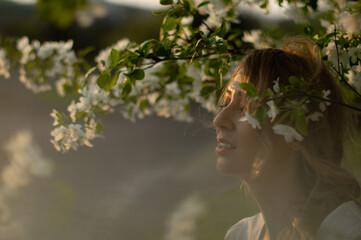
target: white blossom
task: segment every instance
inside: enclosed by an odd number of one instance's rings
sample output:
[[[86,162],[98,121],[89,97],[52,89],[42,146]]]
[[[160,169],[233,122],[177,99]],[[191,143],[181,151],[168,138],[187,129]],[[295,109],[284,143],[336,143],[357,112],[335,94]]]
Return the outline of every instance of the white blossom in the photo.
[[[99,70],[102,71],[109,67],[110,65],[109,59],[110,53],[113,48],[119,51],[127,49],[131,42],[126,38],[124,38],[120,40],[113,45],[99,52],[98,56],[94,59],[97,63]]]
[[[285,14],[295,22],[295,23],[302,24],[307,20],[305,16],[305,14],[301,7],[297,3],[292,3],[291,1],[291,4],[285,8]]]
[[[245,116],[242,117],[238,120],[244,122],[244,121],[248,121],[248,123],[252,125],[252,128],[256,128],[261,129],[261,127],[259,121],[251,116],[246,110],[245,112]]]
[[[273,89],[274,92],[279,93],[280,91],[279,81],[279,77],[278,76],[277,80],[273,81],[274,82]]]
[[[34,141],[31,133],[27,130],[21,130],[14,134],[7,142],[4,146],[4,150],[8,156],[8,164],[4,165],[1,172],[0,195],[0,208],[1,212],[0,217],[0,234],[2,238],[11,239],[23,239],[26,237],[22,224],[17,219],[12,216],[13,204],[9,204],[20,190],[20,189],[29,185],[34,177],[40,177],[44,178],[49,176],[52,172],[53,168],[53,162],[45,157],[44,157],[40,148]]]
[[[358,34],[360,33],[361,25],[361,19],[358,13],[350,14],[349,12],[345,11],[343,11],[338,20],[343,31],[344,30],[347,34],[351,35],[354,34]]]
[[[77,10],[75,15],[75,19],[80,27],[85,28],[90,27],[94,22],[96,18],[101,18],[107,15],[107,9],[106,5],[98,1],[94,3],[91,3],[95,1],[91,1],[87,6]]]
[[[271,122],[275,119],[279,112],[278,108],[275,105],[274,101],[272,100],[268,101],[265,103],[269,106],[269,110],[267,112],[268,117],[271,118]]]
[[[327,101],[323,101],[319,103],[319,107],[322,112],[324,112],[326,110],[326,106],[330,105],[331,103]],[[327,99],[329,99],[328,96],[331,92],[330,90],[322,90],[322,98]]]
[[[96,76],[92,76],[92,79],[90,79],[90,84],[87,86],[79,90],[79,92],[81,96],[76,104],[77,111],[80,112],[85,112],[90,113],[92,112],[92,108],[96,106],[101,108],[102,110],[106,111],[111,109],[110,104],[109,106],[110,100],[109,93],[102,89],[96,84],[95,79],[96,81]],[[72,112],[76,110],[71,108]]]
[[[190,102],[186,99],[181,99],[173,100],[171,101],[163,98],[157,102],[153,109],[156,113],[158,117],[159,116],[167,118],[172,117],[177,120],[181,121],[190,122],[192,121],[192,118],[189,113],[185,110],[186,106],[190,104]]]
[[[63,125],[56,127],[51,131],[51,135],[53,138],[51,141],[56,149],[59,151],[65,152],[71,149],[76,150],[80,146],[86,145],[84,146],[92,147],[90,141],[99,136],[96,132],[96,123],[91,120],[89,124],[85,124],[84,126],[77,124],[72,123],[67,126]]]
[[[76,114],[78,110],[77,105],[74,100],[73,100],[70,105],[69,105],[67,109],[70,114],[69,115],[70,117],[73,122],[76,122]]]
[[[171,83],[166,85],[165,88],[165,94],[171,96],[176,96],[182,93],[181,92],[181,91],[179,87],[177,82],[173,82]]]
[[[20,187],[24,186],[28,184],[32,176],[45,177],[49,176],[52,171],[52,164],[50,160],[44,157],[39,146],[34,143],[32,135],[29,131],[23,130],[15,134],[8,142],[5,146],[5,150],[9,156],[10,160],[10,164],[2,171],[1,175],[4,185],[6,191],[13,191]]]
[[[182,201],[176,209],[171,214],[167,222],[167,231],[164,240],[194,240],[197,227],[196,226],[196,222],[201,215],[205,213],[205,208],[204,204],[197,195],[190,195]]]
[[[17,41],[17,48],[21,53],[19,72],[19,79],[26,87],[36,93],[50,90],[52,85],[48,84],[49,80],[54,80],[58,94],[61,96],[65,96],[64,86],[65,84],[72,85],[74,76],[75,78],[74,64],[77,60],[75,53],[72,49],[73,43],[72,39],[66,42],[61,41],[59,42],[45,42],[41,45],[39,41],[34,40],[30,45],[28,37],[23,37]],[[39,58],[41,63],[46,61],[48,65],[43,65],[32,67],[28,67],[27,63],[36,59]]]
[[[334,32],[335,25],[331,23],[327,20],[323,19],[320,19],[320,22],[321,26],[325,28],[327,33],[331,33]]]
[[[361,44],[360,44],[356,47],[354,47],[350,48],[349,52],[348,53],[350,57],[350,59],[352,63],[356,63],[359,57],[360,59],[361,57]]]
[[[6,52],[5,49],[0,48],[0,76],[2,76],[7,79],[10,78],[10,65],[9,61],[6,56]]]
[[[308,122],[310,120],[314,121],[318,121],[319,119],[323,117],[323,114],[319,112],[315,111],[317,112],[314,112],[308,116],[306,118],[306,122]]]
[[[361,64],[359,61],[358,65],[353,66],[346,75],[346,76],[349,80],[350,84],[354,87],[359,90],[361,90]]]
[[[330,62],[335,66],[337,67],[340,63],[344,67],[346,67],[348,64],[348,55],[346,51],[340,48],[342,47],[338,46],[337,45],[337,49],[334,41],[330,41],[327,47],[323,48],[322,51],[327,57]]]
[[[29,41],[28,37],[23,37],[17,41],[17,50],[19,50],[22,54],[20,61],[20,63],[24,65],[25,64],[30,60],[32,60],[35,55],[30,55],[33,49],[33,47],[29,42]]]
[[[294,140],[301,141],[303,140],[303,137],[293,128],[287,125],[281,124],[277,124],[272,127],[272,128],[276,134],[285,136],[284,137],[286,142],[289,143],[293,142]]]
[[[262,31],[260,30],[252,30],[250,31],[245,31],[244,34],[243,40],[247,42],[250,42],[254,44],[255,48],[261,49],[259,48],[266,48],[270,46],[263,40],[262,35]]]

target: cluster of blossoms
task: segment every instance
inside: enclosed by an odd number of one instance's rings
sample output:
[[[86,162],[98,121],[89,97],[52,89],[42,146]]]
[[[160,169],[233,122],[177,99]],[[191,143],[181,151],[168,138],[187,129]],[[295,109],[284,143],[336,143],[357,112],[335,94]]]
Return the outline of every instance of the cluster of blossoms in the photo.
[[[80,146],[86,145],[84,146],[93,147],[90,141],[99,136],[99,131],[101,133],[102,125],[96,118],[96,112],[100,111],[105,112],[110,112],[114,109],[110,107],[111,103],[108,93],[98,87],[94,81],[90,81],[89,86],[79,90],[80,95],[79,102],[72,101],[68,107],[69,117],[54,110],[50,115],[54,120],[51,135],[53,138],[51,141],[56,149],[64,152],[70,149],[76,150]],[[84,124],[77,123],[77,119],[82,117],[84,120]]]
[[[279,79],[274,81],[273,89],[268,88],[262,96],[258,96],[255,92],[255,86],[251,83],[243,83],[239,86],[245,90],[246,90],[247,94],[259,103],[255,112],[251,114],[246,111],[243,117],[240,118],[239,121],[246,121],[254,128],[261,129],[261,123],[264,122],[267,116],[273,124],[272,128],[274,132],[279,135],[283,135],[287,143],[291,143],[295,140],[299,141],[303,141],[303,135],[307,135],[307,123],[310,121],[317,121],[324,116],[323,113],[326,109],[326,105],[330,105],[330,102],[317,99],[310,97],[304,100],[304,96],[300,97],[293,97],[287,101],[282,101],[283,96],[287,95],[300,96],[299,92],[303,93],[299,88],[299,86],[294,84],[296,82],[289,79],[290,85],[284,86],[280,86]],[[320,92],[313,90],[311,95],[320,97],[321,99],[328,100],[328,96],[330,95],[330,90],[323,90]],[[305,88],[312,84],[302,80],[296,81],[303,84]],[[308,106],[318,106],[318,110],[310,110]],[[290,77],[290,79],[297,79],[294,77]]]
[[[96,127],[91,128],[87,124],[90,120],[95,124],[97,112],[113,112],[116,106],[124,117],[133,121],[152,114],[163,117],[172,117],[177,120],[191,122],[192,118],[187,110],[192,102],[198,103],[203,107],[212,112],[216,110],[216,97],[213,93],[205,96],[201,93],[207,81],[207,77],[204,73],[204,67],[194,67],[191,63],[187,63],[187,75],[192,78],[192,83],[186,87],[180,85],[178,80],[165,84],[167,78],[159,74],[166,65],[162,61],[144,70],[145,76],[141,81],[136,81],[129,94],[127,100],[123,100],[124,84],[128,80],[126,74],[120,73],[116,82],[109,92],[98,88],[95,83],[86,87],[77,104],[73,101],[68,108],[73,123],[69,125],[56,124],[52,132],[53,142],[56,148],[65,151],[71,148],[75,149],[80,145],[92,146],[89,141],[98,136],[95,132]],[[304,111],[301,118],[295,118],[294,122],[274,122],[273,129],[276,134],[284,135],[286,142],[302,141],[306,131],[304,127],[307,122],[319,120],[323,115],[326,106],[330,103],[319,101],[319,111],[309,112],[307,105],[311,101],[314,105],[314,100],[310,99],[306,102],[295,99],[283,106],[273,100],[267,100],[262,110],[267,109],[266,114],[272,121],[288,114],[293,114],[297,111]],[[338,45],[337,40],[329,37],[327,46],[321,50],[326,55],[332,66],[342,66],[346,77],[353,86],[359,89],[361,85],[360,76],[360,51],[361,45]],[[200,26],[200,31],[206,34],[226,18],[228,11],[238,3],[221,7],[211,1],[210,3],[203,5],[198,9],[200,14],[209,15]],[[118,51],[129,51],[134,44],[127,39],[122,39],[112,46],[100,52],[96,59],[98,71],[105,71],[111,67],[110,61],[112,48]],[[341,14],[339,13],[347,7],[338,5],[338,10],[334,14],[335,19],[339,24],[340,31],[350,31],[341,36],[349,41],[358,34],[352,24],[345,21],[360,20],[348,12]],[[244,33],[243,40],[247,42],[252,42],[256,48],[268,47],[266,36],[259,30],[254,30]],[[255,128],[261,128],[263,120],[256,117],[256,113],[251,114],[247,112],[241,121],[247,121]],[[271,99],[276,98],[285,93],[275,80],[273,90],[268,89],[269,93],[267,98]],[[186,16],[180,23],[184,28],[183,38],[187,38],[191,33],[188,27],[193,20],[191,16]],[[297,22],[307,21],[307,14],[299,11],[299,15],[290,16]],[[321,25],[325,27],[327,33],[331,33],[334,26],[321,19]],[[82,126],[75,123],[76,118],[84,118],[86,125]],[[91,90],[94,94],[98,95],[99,99],[94,99],[84,92]],[[321,93],[314,93],[327,100],[329,90]],[[199,5],[202,1],[194,1],[194,5]],[[223,41],[217,35],[215,41]],[[143,66],[152,63],[144,61]],[[294,3],[287,9],[292,10]],[[313,37],[317,41],[318,35]],[[337,33],[340,39],[341,34]],[[228,23],[226,29],[230,27]]]
[[[215,1],[187,0],[162,0],[167,5],[174,5],[165,11],[167,15],[163,23],[160,40],[150,40],[138,45],[127,39],[122,39],[100,52],[95,59],[96,65],[85,74],[81,73],[83,67],[81,58],[77,58],[72,48],[72,41],[64,42],[46,42],[42,44],[35,40],[30,43],[27,37],[17,40],[16,50],[20,52],[19,65],[20,81],[35,93],[50,90],[53,83],[56,87],[57,92],[61,97],[70,92],[78,91],[79,97],[68,105],[68,114],[61,114],[55,110],[50,114],[54,119],[52,131],[52,142],[57,150],[66,151],[83,145],[92,146],[91,141],[95,138],[101,136],[102,126],[99,117],[109,113],[118,112],[125,118],[134,121],[152,114],[159,116],[188,122],[192,120],[189,110],[192,103],[196,103],[211,112],[215,112],[217,99],[226,79],[230,79],[232,64],[237,62],[242,58],[243,42],[253,43],[255,48],[263,48],[274,42],[266,33],[258,29],[249,31],[232,30],[231,22],[237,22],[237,17],[243,7],[238,0]],[[361,18],[356,3],[350,3],[344,0],[320,0],[317,11],[308,11],[311,7],[303,1],[292,1],[286,4],[279,0],[289,17],[297,23],[313,23],[317,20],[322,29],[316,33],[308,28],[307,33],[321,48],[325,58],[341,80],[346,81],[358,94],[361,89],[361,52],[360,35]],[[301,102],[296,98],[284,105],[274,99],[285,93],[283,87],[276,80],[273,89],[267,90],[268,95],[261,100],[265,103],[253,114],[247,112],[241,120],[249,122],[255,128],[260,128],[266,115],[272,120],[275,133],[284,135],[287,142],[295,140],[302,141],[305,131],[305,127],[309,121],[316,121],[322,116],[328,101],[319,101],[319,111],[310,112],[307,106],[308,102]],[[8,52],[0,48],[0,75],[6,78],[10,77],[10,66]],[[301,117],[294,118],[296,122],[277,122],[286,114],[295,114],[295,111],[302,111]],[[256,0],[246,2],[250,5],[258,5],[268,13],[268,1]],[[325,91],[313,94],[325,100],[330,92]],[[315,104],[314,100],[309,99],[310,103]],[[261,96],[252,96],[260,100]]]
[[[0,49],[0,76],[2,76],[7,79],[11,78],[10,77],[10,65],[9,61],[6,56],[6,52],[5,49]]]
[[[5,146],[5,150],[9,157],[10,164],[5,167],[1,174],[3,182],[2,192],[5,193],[16,191],[19,188],[28,184],[32,176],[41,177],[47,177],[51,174],[53,166],[50,160],[44,157],[39,146],[34,143],[32,135],[29,131],[24,130],[17,133],[9,140]]]
[[[74,51],[72,50],[73,44],[72,40],[65,42],[46,42],[41,45],[39,41],[35,40],[30,43],[28,37],[23,37],[17,41],[16,49],[21,52],[19,64],[19,79],[27,88],[36,93],[47,91],[51,89],[51,85],[48,80],[54,80],[57,92],[60,96],[64,96],[65,94],[64,86],[68,85],[72,87],[75,76],[74,64],[78,61]]]
[[[44,178],[49,177],[53,170],[53,163],[48,158],[44,157],[40,148],[34,141],[31,133],[26,130],[22,130],[13,135],[4,146],[4,150],[8,156],[9,163],[3,167],[1,173],[0,194],[0,207],[1,211],[0,216],[0,237],[7,239],[25,239],[24,228],[21,222],[13,215],[15,211],[12,210],[11,197],[15,196],[19,191],[20,189],[29,185],[34,177],[39,177]]]
[[[201,200],[198,195],[193,194],[184,199],[170,216],[167,225],[167,232],[163,240],[191,240],[195,239],[196,226],[196,222],[201,215],[205,213],[205,208],[204,204]]]

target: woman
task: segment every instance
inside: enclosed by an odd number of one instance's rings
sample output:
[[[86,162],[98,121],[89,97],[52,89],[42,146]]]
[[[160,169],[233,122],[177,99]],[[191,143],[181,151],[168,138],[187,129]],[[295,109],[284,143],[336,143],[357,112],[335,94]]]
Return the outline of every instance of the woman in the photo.
[[[242,179],[259,206],[260,213],[242,220],[228,230],[225,240],[288,239],[319,239],[323,240],[342,239],[361,239],[361,211],[357,200],[360,196],[360,186],[356,179],[340,166],[343,155],[343,145],[347,125],[344,107],[336,103],[320,102],[316,105],[312,99],[305,100],[305,112],[321,107],[323,111],[318,120],[307,121],[307,136],[302,136],[295,132],[294,138],[285,138],[285,133],[275,131],[274,125],[281,115],[269,117],[261,127],[257,121],[252,123],[249,117],[259,103],[253,98],[247,96],[246,91],[240,87],[240,83],[253,83],[259,96],[266,91],[284,89],[290,84],[289,77],[294,75],[299,79],[303,78],[313,90],[331,93],[328,98],[339,102],[343,101],[340,90],[312,44],[304,40],[291,40],[281,49],[272,48],[256,50],[245,56],[227,87],[222,99],[223,104],[222,109],[213,121],[217,131],[217,167],[220,172]],[[289,106],[294,97],[284,94],[278,102],[279,108]],[[283,122],[293,124],[290,116],[284,118]]]

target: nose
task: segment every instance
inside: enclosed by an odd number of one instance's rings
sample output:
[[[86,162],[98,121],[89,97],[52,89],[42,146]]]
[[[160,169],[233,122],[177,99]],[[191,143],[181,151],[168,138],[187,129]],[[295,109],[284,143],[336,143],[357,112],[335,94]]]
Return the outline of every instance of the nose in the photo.
[[[229,130],[233,130],[235,126],[234,120],[232,114],[231,104],[223,108],[221,112],[219,112],[213,120],[213,125],[217,128],[215,129]]]

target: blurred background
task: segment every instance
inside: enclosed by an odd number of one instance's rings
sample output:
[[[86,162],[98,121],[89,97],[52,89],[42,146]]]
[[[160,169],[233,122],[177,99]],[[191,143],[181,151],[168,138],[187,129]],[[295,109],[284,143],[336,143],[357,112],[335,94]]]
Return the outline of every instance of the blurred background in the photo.
[[[192,110],[195,121],[190,124],[177,122],[171,119],[151,117],[132,123],[115,114],[105,119],[104,138],[95,140],[93,148],[83,148],[63,154],[56,151],[50,142],[51,119],[49,115],[54,108],[65,111],[70,99],[62,98],[51,92],[36,95],[28,90],[16,79],[0,79],[0,111],[1,115],[0,136],[1,154],[0,169],[1,173],[0,192],[0,239],[5,240],[84,240],[100,239],[105,240],[153,240],[159,239],[176,240],[212,240],[223,239],[227,229],[241,218],[252,215],[258,211],[255,203],[240,187],[240,181],[220,174],[216,171],[215,132],[210,126],[213,116],[194,105]],[[52,19],[31,1],[16,1],[0,0],[0,35],[4,37],[17,37],[28,36],[30,40],[55,41],[73,39],[75,51],[91,46],[95,49],[89,55],[89,60],[94,59],[98,52],[124,37],[139,43],[145,40],[158,37],[162,17],[154,16],[151,11],[162,9],[157,0],[143,0],[94,2],[89,8],[75,14],[75,18],[67,17],[67,12],[59,8],[59,13]],[[288,31],[295,35],[303,30],[280,14],[270,14],[266,22],[259,11],[246,12],[240,16],[241,23],[237,27],[247,30],[258,28],[281,35]],[[361,154],[349,145],[350,159],[359,159]]]

